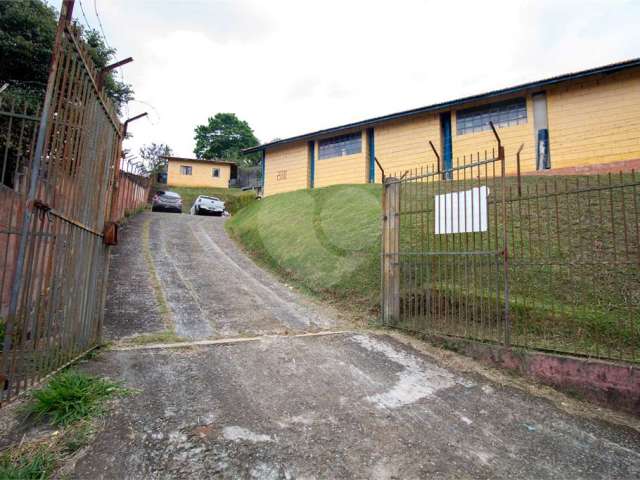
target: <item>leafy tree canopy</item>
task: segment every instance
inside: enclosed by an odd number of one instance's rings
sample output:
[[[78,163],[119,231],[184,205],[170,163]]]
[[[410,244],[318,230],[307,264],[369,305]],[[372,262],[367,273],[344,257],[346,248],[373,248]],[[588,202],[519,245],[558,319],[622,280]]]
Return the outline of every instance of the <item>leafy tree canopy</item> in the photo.
[[[145,160],[145,163],[149,172],[153,174],[166,171],[167,160],[161,157],[172,156],[172,150],[169,146],[165,144],[152,142],[151,144],[147,144],[140,148],[140,157]]]
[[[93,29],[83,32],[83,36],[89,47],[89,51],[93,61],[98,68],[102,68],[111,63],[116,59],[117,49],[107,47],[103,37],[100,33]],[[104,88],[107,95],[115,104],[119,109],[128,102],[134,99],[134,92],[132,86],[116,79],[111,72],[104,78]]]
[[[217,113],[214,117],[210,117],[207,124],[196,126],[195,131],[195,138],[196,144],[194,152],[197,158],[211,159],[215,158],[228,160],[246,166],[255,164],[260,155],[245,155],[240,152],[244,149],[258,145],[259,141],[246,121],[241,120],[233,113]]]
[[[0,82],[6,82],[23,91],[37,93],[43,92],[47,82],[50,59],[55,38],[58,14],[53,7],[41,0],[23,0],[21,1],[0,1]],[[87,42],[94,63],[101,69],[115,58],[116,50],[107,47],[103,37],[95,29],[83,30],[83,38]],[[132,86],[118,80],[110,72],[105,79],[105,89],[107,94],[119,108],[132,99],[134,94]]]

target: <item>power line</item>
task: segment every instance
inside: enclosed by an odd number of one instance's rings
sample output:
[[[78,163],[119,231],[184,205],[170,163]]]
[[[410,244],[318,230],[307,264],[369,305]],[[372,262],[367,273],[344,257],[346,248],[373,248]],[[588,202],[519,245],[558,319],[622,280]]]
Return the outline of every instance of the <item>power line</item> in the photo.
[[[111,47],[105,32],[101,18],[97,8],[97,0],[93,1],[95,15],[105,44],[110,51]],[[122,83],[126,84],[124,73],[124,69],[121,67],[117,69],[120,75]],[[129,115],[129,111],[128,102],[126,102],[124,106],[126,112],[127,118]]]
[[[135,98],[130,101],[137,103],[140,103],[149,107],[153,110],[155,116],[157,121],[161,121],[158,111],[155,106],[145,101],[136,99]],[[150,114],[147,118],[154,127],[157,123],[152,120],[152,119]]]
[[[84,18],[85,24],[90,31],[92,28],[87,19],[84,8],[82,2],[82,0],[79,1],[79,2],[83,18]]]
[[[94,3],[94,9],[96,17],[98,21],[101,32],[104,39],[105,43],[109,49],[111,49],[105,33],[101,19],[98,12],[97,5],[97,0],[94,0],[93,5]]]

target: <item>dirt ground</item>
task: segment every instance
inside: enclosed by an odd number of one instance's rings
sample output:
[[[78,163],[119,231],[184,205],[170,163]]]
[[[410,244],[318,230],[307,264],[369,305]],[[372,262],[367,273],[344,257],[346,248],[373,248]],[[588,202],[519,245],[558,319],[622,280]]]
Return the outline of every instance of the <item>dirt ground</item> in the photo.
[[[354,329],[338,313],[302,297],[257,267],[226,237],[222,219],[145,212],[128,222],[113,257],[105,329],[116,347],[82,366],[87,371],[119,380],[140,393],[115,401],[95,439],[66,469],[69,478],[89,479],[196,478],[310,479],[315,478],[436,479],[533,478],[537,479],[640,478],[640,432],[635,428],[598,419],[599,410],[584,407],[588,415],[573,414],[553,399],[494,376],[485,376],[449,361],[395,335]],[[176,333],[188,339],[230,339],[210,344],[172,348],[149,346],[122,348],[121,340],[137,334],[162,330],[174,324]],[[165,301],[170,314],[161,312]]]

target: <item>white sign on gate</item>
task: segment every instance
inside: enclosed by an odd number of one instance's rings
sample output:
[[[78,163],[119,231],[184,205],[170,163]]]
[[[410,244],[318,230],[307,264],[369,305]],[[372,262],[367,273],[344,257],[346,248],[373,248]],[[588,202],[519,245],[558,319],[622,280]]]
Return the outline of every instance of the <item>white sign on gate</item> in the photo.
[[[485,232],[488,228],[488,217],[487,198],[489,194],[489,189],[485,186],[480,186],[469,190],[438,195],[435,196],[435,234],[467,233],[472,232]]]

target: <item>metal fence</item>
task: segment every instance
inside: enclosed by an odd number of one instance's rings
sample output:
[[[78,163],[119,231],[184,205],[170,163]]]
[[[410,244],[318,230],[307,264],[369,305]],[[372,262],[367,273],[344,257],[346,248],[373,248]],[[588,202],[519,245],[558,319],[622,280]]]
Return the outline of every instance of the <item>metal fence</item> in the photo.
[[[126,217],[145,207],[148,203],[151,187],[151,178],[135,174],[124,170],[120,170],[119,175],[118,187],[111,214],[112,220],[116,221]]]
[[[42,107],[29,105],[26,100],[6,100],[1,96],[0,151],[2,155],[3,183],[0,187],[0,290],[2,297],[0,325],[4,331],[0,364],[1,386],[0,402],[8,400],[47,374],[85,352],[99,341],[106,284],[108,249],[103,240],[105,221],[110,215],[115,169],[121,150],[122,127],[113,107],[99,87],[98,75],[77,29],[70,21],[72,2],[64,1],[54,47],[48,83]]]
[[[420,168],[385,178],[382,267],[382,310],[384,323],[413,331],[493,342],[500,344],[619,360],[638,361],[640,350],[640,175],[633,171],[624,173],[574,176],[506,176],[509,161],[516,163],[516,156],[507,157],[497,138],[497,150],[456,159],[451,169],[442,172],[438,167]]]
[[[261,184],[261,166],[245,167],[241,167],[240,165],[237,169],[237,174],[236,178],[230,181],[230,187],[249,188],[258,188]]]

